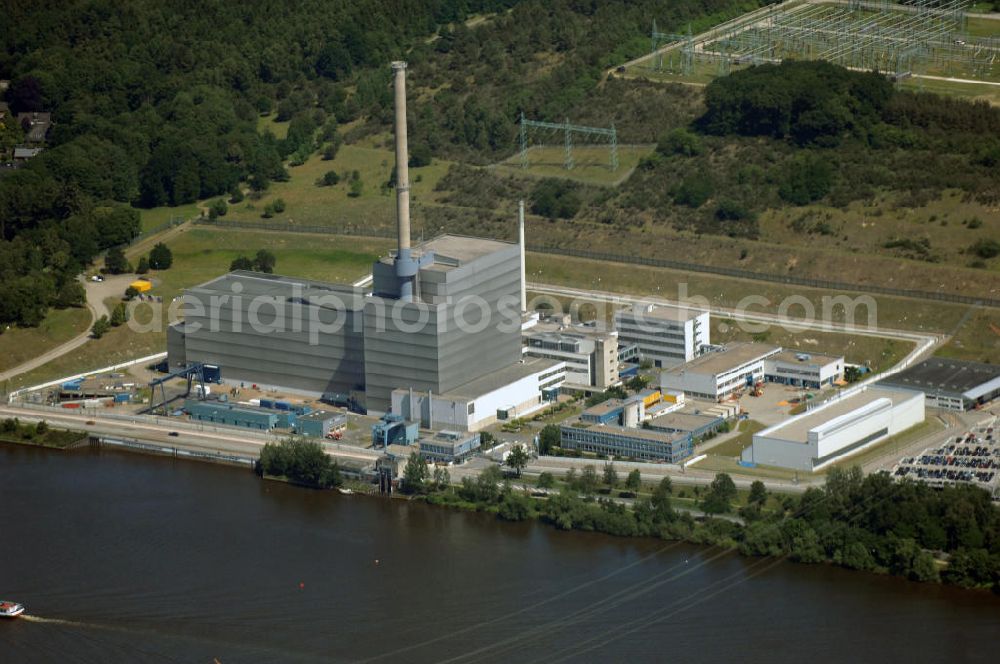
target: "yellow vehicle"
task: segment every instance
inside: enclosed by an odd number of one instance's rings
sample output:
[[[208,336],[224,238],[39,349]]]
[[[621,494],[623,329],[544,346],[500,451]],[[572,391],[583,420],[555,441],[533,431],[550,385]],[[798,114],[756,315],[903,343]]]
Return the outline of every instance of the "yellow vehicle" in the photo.
[[[152,287],[152,283],[149,279],[141,278],[132,282],[129,286],[135,289],[140,293],[144,293],[149,291]]]

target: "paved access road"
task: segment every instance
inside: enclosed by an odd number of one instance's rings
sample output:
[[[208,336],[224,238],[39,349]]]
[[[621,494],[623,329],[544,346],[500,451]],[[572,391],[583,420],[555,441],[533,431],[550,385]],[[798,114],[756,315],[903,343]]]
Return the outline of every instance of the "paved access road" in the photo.
[[[631,462],[617,460],[613,463],[622,482],[633,468],[639,469],[643,484],[657,484],[665,477],[670,477],[673,484],[680,486],[709,486],[715,477],[715,471],[707,471],[670,464]],[[543,456],[531,459],[523,472],[525,476],[534,477],[543,472],[548,472],[557,477],[564,477],[571,469],[575,469],[578,475],[586,466],[594,466],[600,477],[605,461],[581,458]],[[732,479],[739,489],[749,489],[753,481],[760,479],[769,490],[786,493],[801,493],[814,484],[819,485],[823,484],[824,479],[804,478],[801,482],[763,477],[759,478],[733,475]],[[483,469],[498,462],[486,458],[478,457],[459,465],[448,468],[452,480],[455,484],[465,477],[476,478]]]

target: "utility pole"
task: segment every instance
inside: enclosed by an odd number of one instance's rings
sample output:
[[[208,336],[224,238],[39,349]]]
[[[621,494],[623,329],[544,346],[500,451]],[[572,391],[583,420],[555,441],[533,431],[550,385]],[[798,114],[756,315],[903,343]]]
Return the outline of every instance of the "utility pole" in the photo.
[[[567,170],[572,170],[574,166],[572,151],[571,126],[567,116],[565,123],[565,144],[564,167]]]

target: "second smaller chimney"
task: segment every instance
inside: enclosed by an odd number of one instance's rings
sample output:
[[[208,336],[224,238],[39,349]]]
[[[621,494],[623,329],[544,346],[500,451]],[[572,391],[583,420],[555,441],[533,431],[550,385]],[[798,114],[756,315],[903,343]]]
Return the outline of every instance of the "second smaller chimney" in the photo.
[[[525,233],[525,211],[524,200],[519,200],[519,237],[520,259],[520,290],[521,310],[522,314],[527,312],[526,287],[526,256]]]

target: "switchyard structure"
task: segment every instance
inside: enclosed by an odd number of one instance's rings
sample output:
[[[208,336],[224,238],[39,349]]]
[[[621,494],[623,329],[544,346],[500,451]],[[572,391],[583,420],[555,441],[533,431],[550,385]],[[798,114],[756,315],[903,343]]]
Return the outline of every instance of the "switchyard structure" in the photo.
[[[1000,37],[969,37],[966,28],[968,0],[914,0],[905,4],[890,3],[885,0],[848,0],[844,2],[826,2],[822,0],[805,0],[800,3],[786,3],[755,11],[717,27],[695,38],[657,32],[653,23],[651,69],[691,75],[696,67],[724,75],[733,67],[780,62],[786,59],[825,60],[848,68],[889,73],[899,78],[916,74],[992,79],[998,77],[997,58],[1000,53]],[[683,42],[680,48],[658,50],[661,44]]]
[[[687,36],[675,33],[666,33],[658,31],[655,19],[652,21],[651,40],[651,53],[655,53],[661,46],[683,40],[691,35],[691,30],[689,24]]]
[[[575,165],[573,153],[573,134],[589,138],[595,138],[600,141],[608,143],[609,149],[609,166],[612,171],[617,171],[619,165],[617,132],[613,122],[610,128],[593,127],[571,124],[568,117],[564,123],[557,123],[542,121],[528,120],[522,111],[520,117],[519,126],[520,166],[526,169],[529,165],[529,134],[531,130],[539,130],[549,132],[557,132],[563,134],[564,156],[564,168],[571,171]]]
[[[686,34],[658,32],[655,18],[652,23],[651,38],[651,55],[655,57],[653,69],[658,70],[664,70],[664,53],[657,53],[663,46],[680,42],[684,42],[681,52],[681,68],[686,75],[690,75],[694,57],[694,43],[690,23]],[[673,70],[677,66],[672,58],[667,69]]]

